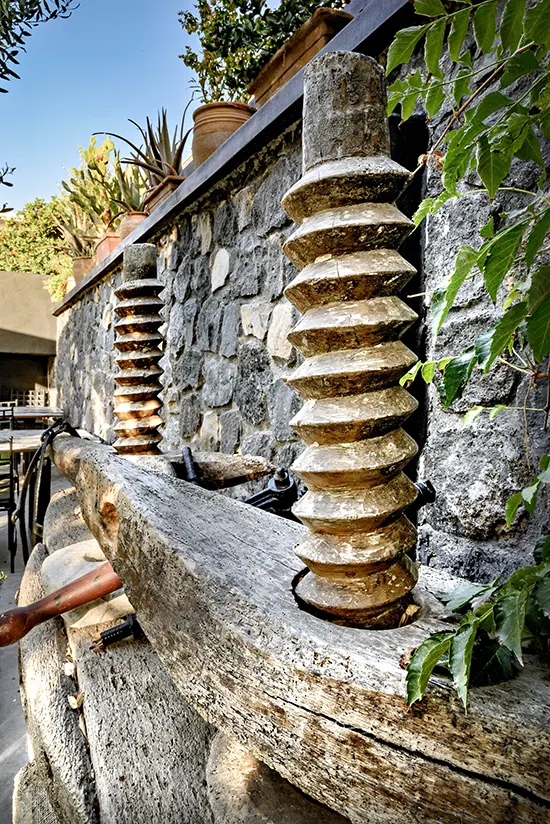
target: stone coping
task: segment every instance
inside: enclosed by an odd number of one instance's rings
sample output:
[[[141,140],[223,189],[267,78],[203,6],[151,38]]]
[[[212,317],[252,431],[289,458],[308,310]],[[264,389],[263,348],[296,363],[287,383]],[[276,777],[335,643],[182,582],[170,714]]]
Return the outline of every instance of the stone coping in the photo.
[[[194,170],[166,201],[124,240],[116,248],[111,254],[84,277],[54,308],[53,315],[59,316],[81,299],[83,295],[103,279],[122,262],[122,254],[125,247],[137,242],[146,242],[181,211],[199,198],[221,179],[263,146],[300,118],[303,92],[303,68],[245,123],[209,158],[198,169]],[[410,0],[366,0],[363,8],[352,21],[323,48],[320,54],[336,50],[357,51],[377,55],[387,46],[397,29],[410,22],[414,15]]]

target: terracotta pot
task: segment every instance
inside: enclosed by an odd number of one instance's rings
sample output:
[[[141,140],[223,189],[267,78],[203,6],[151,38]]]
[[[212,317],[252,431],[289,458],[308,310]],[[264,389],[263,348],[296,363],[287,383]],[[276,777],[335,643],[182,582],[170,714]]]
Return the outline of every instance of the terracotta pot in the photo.
[[[84,256],[73,259],[72,264],[73,277],[75,282],[76,283],[80,282],[85,275],[95,266],[96,260],[95,254],[92,256]]]
[[[235,132],[240,126],[254,114],[255,109],[245,104],[237,102],[221,102],[204,104],[193,113],[194,126],[192,152],[195,169],[219,148],[229,136]]]
[[[119,227],[119,231],[120,241],[124,240],[132,231],[144,221],[147,216],[147,212],[143,211],[127,211],[122,218]]]
[[[182,176],[169,175],[154,188],[149,192],[143,203],[144,208],[150,213],[160,206],[170,195],[186,178]]]
[[[262,69],[254,80],[247,87],[248,92],[253,96],[258,107],[262,106],[279,89],[302,68],[353,18],[353,14],[329,8],[322,7],[317,9],[309,20],[282,46]]]
[[[112,252],[120,242],[120,237],[118,233],[108,231],[101,239],[100,239],[95,248],[95,254],[97,263],[102,261],[112,253]]]

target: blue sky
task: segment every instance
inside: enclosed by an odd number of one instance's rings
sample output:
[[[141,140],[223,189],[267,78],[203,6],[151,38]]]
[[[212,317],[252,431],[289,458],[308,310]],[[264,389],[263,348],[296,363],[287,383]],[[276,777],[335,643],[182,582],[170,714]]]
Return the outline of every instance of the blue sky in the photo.
[[[190,74],[179,58],[188,38],[178,21],[177,12],[193,6],[191,0],[81,0],[80,5],[68,20],[54,20],[37,27],[27,42],[27,53],[22,53],[18,72],[22,78],[8,83],[9,93],[0,95],[0,161],[16,167],[12,189],[1,187],[0,199],[17,209],[36,197],[48,198],[56,194],[66,169],[79,164],[78,145],[86,146],[93,131],[113,131],[135,140],[138,131],[126,121],[129,117],[142,124],[147,115],[156,117],[157,110],[166,106],[172,129],[180,119],[190,95],[189,84]]]

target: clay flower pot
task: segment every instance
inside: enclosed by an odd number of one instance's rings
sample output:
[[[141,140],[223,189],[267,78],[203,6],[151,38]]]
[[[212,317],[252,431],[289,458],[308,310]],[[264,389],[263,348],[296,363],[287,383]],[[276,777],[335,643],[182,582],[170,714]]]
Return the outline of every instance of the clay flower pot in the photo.
[[[193,142],[192,149],[193,161],[195,169],[220,147],[227,138],[232,134],[247,120],[254,114],[255,109],[245,104],[237,102],[222,102],[208,103],[198,108],[193,114],[194,122]]]
[[[118,233],[108,231],[98,242],[96,246],[95,253],[97,264],[108,257],[120,242],[120,237]]]
[[[253,96],[258,107],[262,106],[279,89],[314,57],[354,16],[349,13],[325,7],[321,7],[316,10],[310,19],[303,24],[295,33],[275,54],[262,69],[254,80],[247,87],[248,92]]]
[[[120,223],[119,230],[120,241],[124,240],[132,231],[144,221],[147,216],[147,212],[143,211],[128,211],[123,216]]]
[[[182,176],[169,175],[150,191],[143,202],[143,206],[146,211],[150,213],[160,206],[170,195],[186,178]]]
[[[72,266],[73,276],[75,283],[80,282],[85,275],[96,265],[96,258],[94,254],[93,256],[85,256],[72,259]]]

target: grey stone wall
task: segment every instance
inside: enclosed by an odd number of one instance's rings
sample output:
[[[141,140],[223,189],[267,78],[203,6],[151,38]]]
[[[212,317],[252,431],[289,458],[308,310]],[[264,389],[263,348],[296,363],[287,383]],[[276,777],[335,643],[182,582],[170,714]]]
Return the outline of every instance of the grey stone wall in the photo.
[[[296,272],[282,252],[282,243],[293,226],[279,205],[283,194],[301,175],[301,127],[294,126],[233,173],[177,219],[167,232],[153,239],[159,247],[159,276],[164,284],[166,352],[161,364],[164,370],[163,414],[165,422],[162,450],[174,450],[189,442],[205,450],[258,454],[288,467],[301,445],[287,423],[299,407],[299,400],[283,380],[296,363],[296,352],[285,339],[295,320],[294,310],[281,293]],[[73,422],[113,442],[113,321],[114,291],[121,279],[117,271],[60,318],[57,370],[58,401]]]
[[[285,338],[294,320],[293,310],[281,292],[295,274],[280,245],[292,228],[280,206],[281,195],[301,176],[301,133],[297,125],[272,142],[180,215],[170,228],[153,239],[159,246],[159,276],[166,285],[166,353],[164,359],[164,450],[176,449],[189,442],[203,449],[255,453],[288,467],[302,447],[287,424],[300,403],[283,378],[296,365],[296,354]],[[548,502],[543,496],[535,518],[521,511],[510,529],[505,528],[504,507],[508,497],[529,482],[541,454],[550,449],[548,433],[542,433],[540,415],[528,412],[530,460],[526,455],[524,405],[528,386],[522,375],[499,365],[487,377],[477,374],[463,400],[444,411],[435,387],[429,387],[423,413],[411,420],[409,431],[423,446],[418,465],[418,476],[432,480],[438,492],[437,502],[419,512],[419,560],[474,579],[486,580],[530,561],[534,543],[548,521]],[[121,274],[115,273],[61,317],[57,361],[58,402],[68,411],[70,421],[113,441],[113,293]],[[508,193],[491,204],[480,195],[469,195],[447,204],[402,251],[416,265],[421,256],[421,282],[407,288],[404,295],[426,291],[425,306],[412,302],[424,321],[430,322],[430,293],[447,282],[460,243],[479,243],[477,231],[486,221],[491,210],[516,208],[518,196]],[[436,342],[420,331],[410,343],[424,360],[458,352],[476,337],[486,320],[495,316],[495,310],[478,281],[465,285]],[[474,404],[490,406],[500,403],[518,407],[501,413],[491,422],[485,413],[466,429],[461,421],[465,411]],[[511,170],[510,185],[526,189],[534,185],[538,172],[528,164]],[[404,128],[393,134],[401,133],[401,161],[413,169],[418,154]],[[429,170],[425,184],[426,196],[440,192],[439,173]],[[428,125],[435,137],[450,114],[444,111]],[[529,393],[528,406],[544,406],[540,390]],[[412,389],[423,399],[422,386]],[[408,213],[415,208],[409,195]]]

